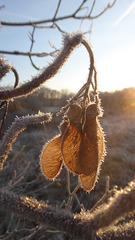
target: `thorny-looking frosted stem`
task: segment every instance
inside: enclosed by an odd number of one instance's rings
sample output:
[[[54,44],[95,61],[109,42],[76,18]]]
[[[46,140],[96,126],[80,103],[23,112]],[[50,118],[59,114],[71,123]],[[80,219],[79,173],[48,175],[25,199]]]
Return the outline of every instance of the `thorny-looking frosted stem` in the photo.
[[[11,126],[7,131],[4,136],[3,140],[0,145],[0,169],[4,168],[3,167],[3,164],[7,157],[10,150],[11,150],[12,146],[12,145],[16,140],[17,136],[23,131],[24,131],[29,124],[34,124],[43,123],[48,121],[51,120],[51,114],[39,113],[39,114],[31,116],[29,116],[18,118],[15,119],[15,123],[14,121]]]
[[[115,240],[113,239],[118,240],[133,240],[135,236],[135,221],[131,220],[132,221],[122,224],[117,225],[119,226],[112,226],[106,229],[105,231],[99,230],[98,235],[101,237],[96,239],[109,240],[107,239],[112,240],[110,239]]]
[[[27,197],[18,196],[9,192],[0,190],[0,205],[7,210],[26,218],[32,220],[48,226],[48,227],[53,228],[59,231],[65,232],[77,239],[81,239],[85,240],[92,239],[93,236],[96,236],[96,232],[100,229],[106,227],[126,214],[128,214],[135,210],[135,205],[134,201],[135,197],[135,181],[131,181],[129,185],[122,190],[116,191],[115,196],[110,198],[108,204],[103,204],[91,214],[89,211],[83,211],[79,214],[72,214],[68,211],[57,208],[50,207],[43,202],[38,202],[36,199]],[[124,202],[124,208],[122,207]]]
[[[35,77],[30,81],[24,84],[16,89],[12,90],[2,91],[0,93],[0,100],[5,100],[19,97],[25,95],[26,95],[32,92],[39,87],[46,81],[54,76],[63,65],[74,49],[81,41],[83,37],[84,36],[80,33],[69,36],[71,35],[67,35],[64,39],[64,44],[62,49],[60,53],[49,66],[45,68],[41,74],[39,76]]]

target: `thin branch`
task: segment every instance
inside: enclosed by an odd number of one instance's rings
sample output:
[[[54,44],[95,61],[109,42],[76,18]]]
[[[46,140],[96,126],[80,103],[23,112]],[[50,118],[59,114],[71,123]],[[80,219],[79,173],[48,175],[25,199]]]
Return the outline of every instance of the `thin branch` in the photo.
[[[68,104],[61,108],[60,111],[55,115],[58,116],[67,110],[72,103],[73,103],[79,98],[83,97],[83,93],[86,88],[87,88],[88,84],[86,82],[81,89],[70,99],[68,100]]]
[[[43,231],[43,232],[47,231],[45,226],[41,226],[37,228],[35,226],[35,229],[31,232],[33,233],[31,233],[25,237],[19,240],[32,240],[36,238],[37,240],[37,236],[38,238],[39,233]]]
[[[58,13],[61,3],[62,0],[59,0],[55,13],[53,19],[54,19],[54,23],[56,18],[56,17]]]
[[[113,7],[117,0],[114,0],[112,4],[109,4],[105,7],[103,11],[102,11],[98,14],[94,16],[91,16],[89,15],[90,18],[94,20],[95,19],[99,17],[104,14],[107,10]]]
[[[89,16],[91,16],[92,13],[96,2],[96,0],[94,0],[92,6],[90,10]]]
[[[74,19],[78,20],[82,19],[93,20],[104,14],[107,10],[113,7],[117,0],[113,0],[115,1],[111,4],[108,4],[106,8],[98,14],[94,16],[86,15],[88,16],[76,16],[76,14],[80,11],[82,6],[86,1],[84,0],[79,7],[74,13],[67,15],[55,18],[55,22],[56,22],[68,19]],[[38,21],[21,22],[9,22],[1,21],[1,25],[6,26],[14,26],[18,27],[25,26],[31,26],[35,25],[33,26],[49,23],[54,22],[54,18],[50,18],[52,19],[46,19]]]
[[[40,52],[35,53],[27,52],[13,51],[8,51],[0,50],[1,55],[2,54],[15,55],[26,56],[30,56],[43,57],[50,56],[54,56],[55,54],[58,50],[56,52],[56,50],[49,53],[45,52],[38,53]]]
[[[39,25],[33,24],[32,26],[39,29],[54,29],[55,27],[54,26],[54,22],[53,22],[49,25]]]
[[[31,34],[30,32],[30,37],[29,37],[31,41],[30,52],[31,54],[35,40],[34,39],[35,28],[33,25],[33,30]],[[35,65],[32,59],[31,55],[29,55],[29,58],[33,67],[37,70],[40,70],[40,68]]]
[[[30,165],[30,161],[29,161],[23,171],[17,176],[16,175],[16,171],[14,175],[15,175],[13,179],[14,180],[11,180],[5,187],[4,185],[4,190],[9,190],[13,189],[17,184],[18,186],[18,183],[22,181],[24,179],[24,175],[28,169]]]
[[[83,7],[82,10],[84,10],[85,8],[86,12],[84,15],[85,17],[89,11],[89,8],[87,7]],[[80,19],[80,24],[79,29],[81,29],[81,27],[84,21],[84,19],[82,19],[81,21]],[[83,32],[83,34],[87,34],[85,33]]]
[[[88,0],[83,0],[83,1],[78,8],[74,13],[73,16],[74,14],[74,18],[75,17],[77,13],[81,11],[83,6],[87,1]]]
[[[66,34],[64,33],[68,33],[66,31],[62,30],[58,24],[56,23],[54,23],[54,25],[59,31],[60,32]]]
[[[94,212],[95,210],[96,209],[102,204],[104,203],[106,199],[113,195],[116,190],[116,187],[112,188],[114,189],[109,190],[109,182],[110,180],[108,176],[107,175],[106,182],[106,187],[105,192],[101,198],[100,197],[99,201],[97,201],[95,205],[90,209],[90,213]]]
[[[46,19],[38,21],[35,21],[31,22],[33,21],[25,22],[17,22],[19,23],[15,22],[9,22],[1,21],[1,25],[6,26],[22,27],[25,26],[31,26],[35,25],[34,26],[42,24],[44,24],[48,23],[53,22],[54,19],[53,18],[51,19]],[[55,22],[67,19],[74,18],[73,15],[69,15],[67,16],[66,16],[55,18]]]

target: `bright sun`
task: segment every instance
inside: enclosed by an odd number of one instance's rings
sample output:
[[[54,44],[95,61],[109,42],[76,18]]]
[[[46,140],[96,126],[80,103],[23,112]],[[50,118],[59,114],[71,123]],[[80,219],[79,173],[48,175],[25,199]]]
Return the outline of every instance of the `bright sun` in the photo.
[[[129,87],[135,86],[135,44],[133,43],[132,43],[129,45],[121,48],[111,54],[106,56],[97,64],[98,74],[98,80],[99,90],[106,91],[113,91],[117,89],[121,89]]]

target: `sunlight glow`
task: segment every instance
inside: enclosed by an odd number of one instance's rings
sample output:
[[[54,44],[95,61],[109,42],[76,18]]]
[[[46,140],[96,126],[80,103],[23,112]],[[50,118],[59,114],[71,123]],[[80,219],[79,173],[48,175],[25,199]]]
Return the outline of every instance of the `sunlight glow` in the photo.
[[[132,43],[119,49],[114,52],[110,54],[105,56],[98,64],[97,68],[98,70],[99,90],[106,91],[116,91],[114,90],[135,86],[135,69],[134,65],[135,61],[135,45],[133,41]]]
[[[129,87],[134,87],[135,85],[135,69],[134,65],[135,61],[135,46],[134,42],[132,42],[127,45],[117,49],[115,51],[111,52],[110,52],[101,59],[98,61],[95,60],[96,67],[97,71],[98,89],[100,91],[113,91]],[[67,65],[67,69],[66,74],[63,68],[60,73],[54,78],[56,79],[51,79],[46,85],[47,87],[58,90],[67,89],[72,92],[77,92],[83,85],[86,82],[88,74],[88,69],[89,65],[87,64],[85,65],[87,66],[80,67],[80,66],[75,68]],[[72,65],[74,66],[74,64],[72,61]],[[86,63],[87,63],[87,59],[86,58]],[[70,71],[67,70],[70,69]]]

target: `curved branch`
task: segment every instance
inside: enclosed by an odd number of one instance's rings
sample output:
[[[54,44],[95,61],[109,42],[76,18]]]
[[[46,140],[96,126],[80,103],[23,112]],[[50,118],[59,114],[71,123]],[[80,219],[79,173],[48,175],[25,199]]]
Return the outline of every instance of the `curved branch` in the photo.
[[[29,38],[31,42],[30,51],[31,54],[35,40],[34,39],[35,28],[33,25],[33,29],[32,34],[30,31],[30,35]],[[31,55],[29,55],[29,58],[32,65],[36,70],[40,70],[40,68],[35,65],[32,59]]]
[[[11,70],[14,74],[15,78],[15,82],[14,87],[15,88],[18,86],[19,82],[19,76],[17,70],[12,66]]]
[[[8,64],[3,57],[0,57],[0,80],[9,72],[10,72],[12,68],[12,64],[10,63]]]
[[[110,239],[111,240],[111,239],[120,240],[122,239],[127,240],[133,240],[135,235],[135,221],[131,220],[132,221],[122,224],[117,225],[119,226],[112,226],[104,231],[101,230],[98,232],[99,238],[100,236],[99,240],[101,239],[106,240]]]
[[[2,143],[1,141],[0,150],[0,171],[3,167],[4,161],[5,161],[7,157],[9,152],[12,148],[13,143],[15,142],[18,135],[23,131],[24,131],[29,124],[36,124],[50,121],[51,119],[51,114],[47,113],[46,114],[42,113],[40,113],[37,115],[29,116],[18,118],[15,119],[15,123],[14,121],[11,126],[7,132],[5,134]]]
[[[0,100],[7,100],[30,94],[32,92],[39,87],[45,82],[49,79],[56,75],[56,74],[60,68],[64,65],[65,62],[72,52],[76,46],[80,44],[83,38],[83,36],[81,33],[77,33],[79,34],[67,35],[64,39],[64,44],[62,49],[58,56],[54,59],[54,60],[39,76],[35,77],[30,81],[15,89],[11,90],[1,91],[0,94]]]
[[[112,197],[110,198],[108,203],[103,204],[92,213],[92,216],[89,211],[85,211],[81,213],[82,219],[83,220],[90,219],[90,221],[94,221],[94,229],[99,230],[97,229],[103,228],[108,226],[117,220],[126,215],[133,212],[135,209],[135,200],[134,202],[135,196],[135,180],[134,180],[130,182],[128,186],[123,189],[116,191],[114,197]]]

